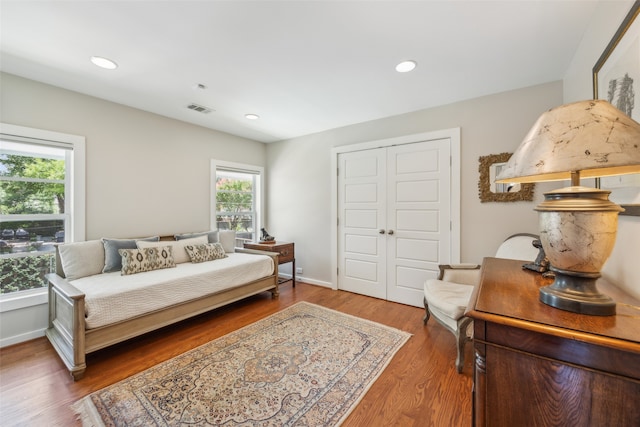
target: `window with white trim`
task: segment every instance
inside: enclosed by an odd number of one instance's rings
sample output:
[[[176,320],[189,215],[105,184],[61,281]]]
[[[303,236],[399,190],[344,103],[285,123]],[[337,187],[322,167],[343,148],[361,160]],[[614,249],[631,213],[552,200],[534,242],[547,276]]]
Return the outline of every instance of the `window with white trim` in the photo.
[[[261,228],[262,212],[262,180],[264,171],[262,167],[212,160],[212,177],[213,185],[212,210],[214,214],[212,221],[212,228],[220,230],[236,230],[236,240],[239,245],[242,240],[255,241]]]
[[[0,136],[0,292],[2,296],[46,287],[45,274],[55,271],[55,245],[74,238],[84,239],[84,195],[73,194],[78,187],[84,188],[84,138],[34,129],[2,124]]]

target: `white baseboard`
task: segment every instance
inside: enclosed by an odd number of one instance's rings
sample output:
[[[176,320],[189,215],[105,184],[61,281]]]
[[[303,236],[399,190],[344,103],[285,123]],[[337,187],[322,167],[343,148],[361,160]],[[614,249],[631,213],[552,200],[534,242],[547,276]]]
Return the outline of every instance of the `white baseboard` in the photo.
[[[16,344],[31,340],[37,338],[45,336],[45,328],[33,331],[22,334],[4,338],[0,339],[0,348],[1,348]]]
[[[332,283],[318,280],[302,276],[296,275],[296,279],[297,283],[298,281],[310,284],[315,285],[321,286],[333,289]],[[286,274],[281,273],[279,277],[287,278],[291,278],[291,274]]]

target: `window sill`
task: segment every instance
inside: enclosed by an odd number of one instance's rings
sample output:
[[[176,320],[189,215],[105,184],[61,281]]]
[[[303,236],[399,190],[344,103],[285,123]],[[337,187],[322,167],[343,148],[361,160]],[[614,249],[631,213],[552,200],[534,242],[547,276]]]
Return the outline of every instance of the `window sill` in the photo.
[[[17,292],[10,294],[0,295],[0,313],[11,311],[48,303],[48,289],[46,287],[41,288]]]

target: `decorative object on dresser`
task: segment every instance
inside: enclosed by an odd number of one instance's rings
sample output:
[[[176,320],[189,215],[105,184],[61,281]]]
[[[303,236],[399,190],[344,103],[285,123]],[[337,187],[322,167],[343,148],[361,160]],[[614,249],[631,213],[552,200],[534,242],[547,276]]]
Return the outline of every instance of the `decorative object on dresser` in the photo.
[[[438,322],[455,335],[456,339],[457,355],[455,364],[457,371],[461,374],[464,364],[464,346],[472,337],[472,327],[471,318],[464,316],[474,287],[479,281],[479,264],[459,264],[457,265],[439,265],[440,272],[438,278],[427,280],[424,285],[424,299],[425,315],[422,322],[426,324],[432,315]],[[499,247],[496,253],[497,257],[530,261],[536,259],[538,251],[534,245],[538,236],[525,233],[509,236]]]
[[[322,426],[336,426],[342,423],[386,367],[396,353],[410,337],[409,333],[309,303],[301,302],[272,315],[92,394],[73,404],[86,425],[168,425],[283,426],[287,425]]]
[[[292,281],[292,287],[295,287],[296,281],[296,269],[295,250],[294,243],[290,242],[266,243],[261,242],[257,243],[249,242],[244,242],[244,248],[278,253],[278,264],[292,263],[292,271],[291,278],[280,278],[279,283],[281,284],[290,280]]]
[[[276,242],[274,237],[270,235],[269,234],[265,228],[261,228],[261,236],[260,243],[267,244],[273,244]]]
[[[473,398],[473,425],[497,427],[508,426],[599,426],[638,427],[640,417],[640,302],[601,279],[597,286],[614,297],[618,305],[617,316],[590,316],[555,309],[538,301],[539,289],[550,284],[552,279],[522,268],[520,262],[495,258],[486,258],[481,269],[481,281],[474,292],[466,315],[473,319],[475,356]]]
[[[552,181],[571,179],[571,186],[545,193],[545,200],[535,208],[540,214],[540,239],[555,277],[553,284],[540,290],[540,300],[548,305],[572,312],[596,315],[614,315],[616,310],[614,300],[598,291],[596,281],[600,276],[600,270],[608,258],[615,243],[618,215],[622,208],[608,199],[610,191],[580,186],[580,178],[640,173],[640,124],[605,101],[589,100],[559,106],[543,113],[531,129],[498,177],[498,182],[513,183]]]

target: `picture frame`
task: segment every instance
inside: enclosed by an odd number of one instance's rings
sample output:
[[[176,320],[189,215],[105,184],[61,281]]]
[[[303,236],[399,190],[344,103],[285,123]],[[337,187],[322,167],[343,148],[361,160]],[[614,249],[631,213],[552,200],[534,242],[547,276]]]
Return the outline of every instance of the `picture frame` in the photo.
[[[593,87],[593,99],[602,99],[608,101],[636,121],[640,122],[640,98],[636,98],[636,93],[640,94],[640,19],[636,19],[640,11],[640,0],[636,0],[633,5],[592,69]],[[612,191],[610,196],[611,200],[621,205],[625,210],[621,215],[640,216],[640,174],[626,175],[600,178],[600,188]]]
[[[519,184],[519,189],[512,191],[503,184],[494,184],[495,177],[499,172],[498,168],[509,160],[513,153],[503,153],[484,156],[479,156],[479,180],[478,184],[479,190],[479,198],[482,203],[489,202],[503,202],[532,201],[533,197],[535,184],[531,183]]]

